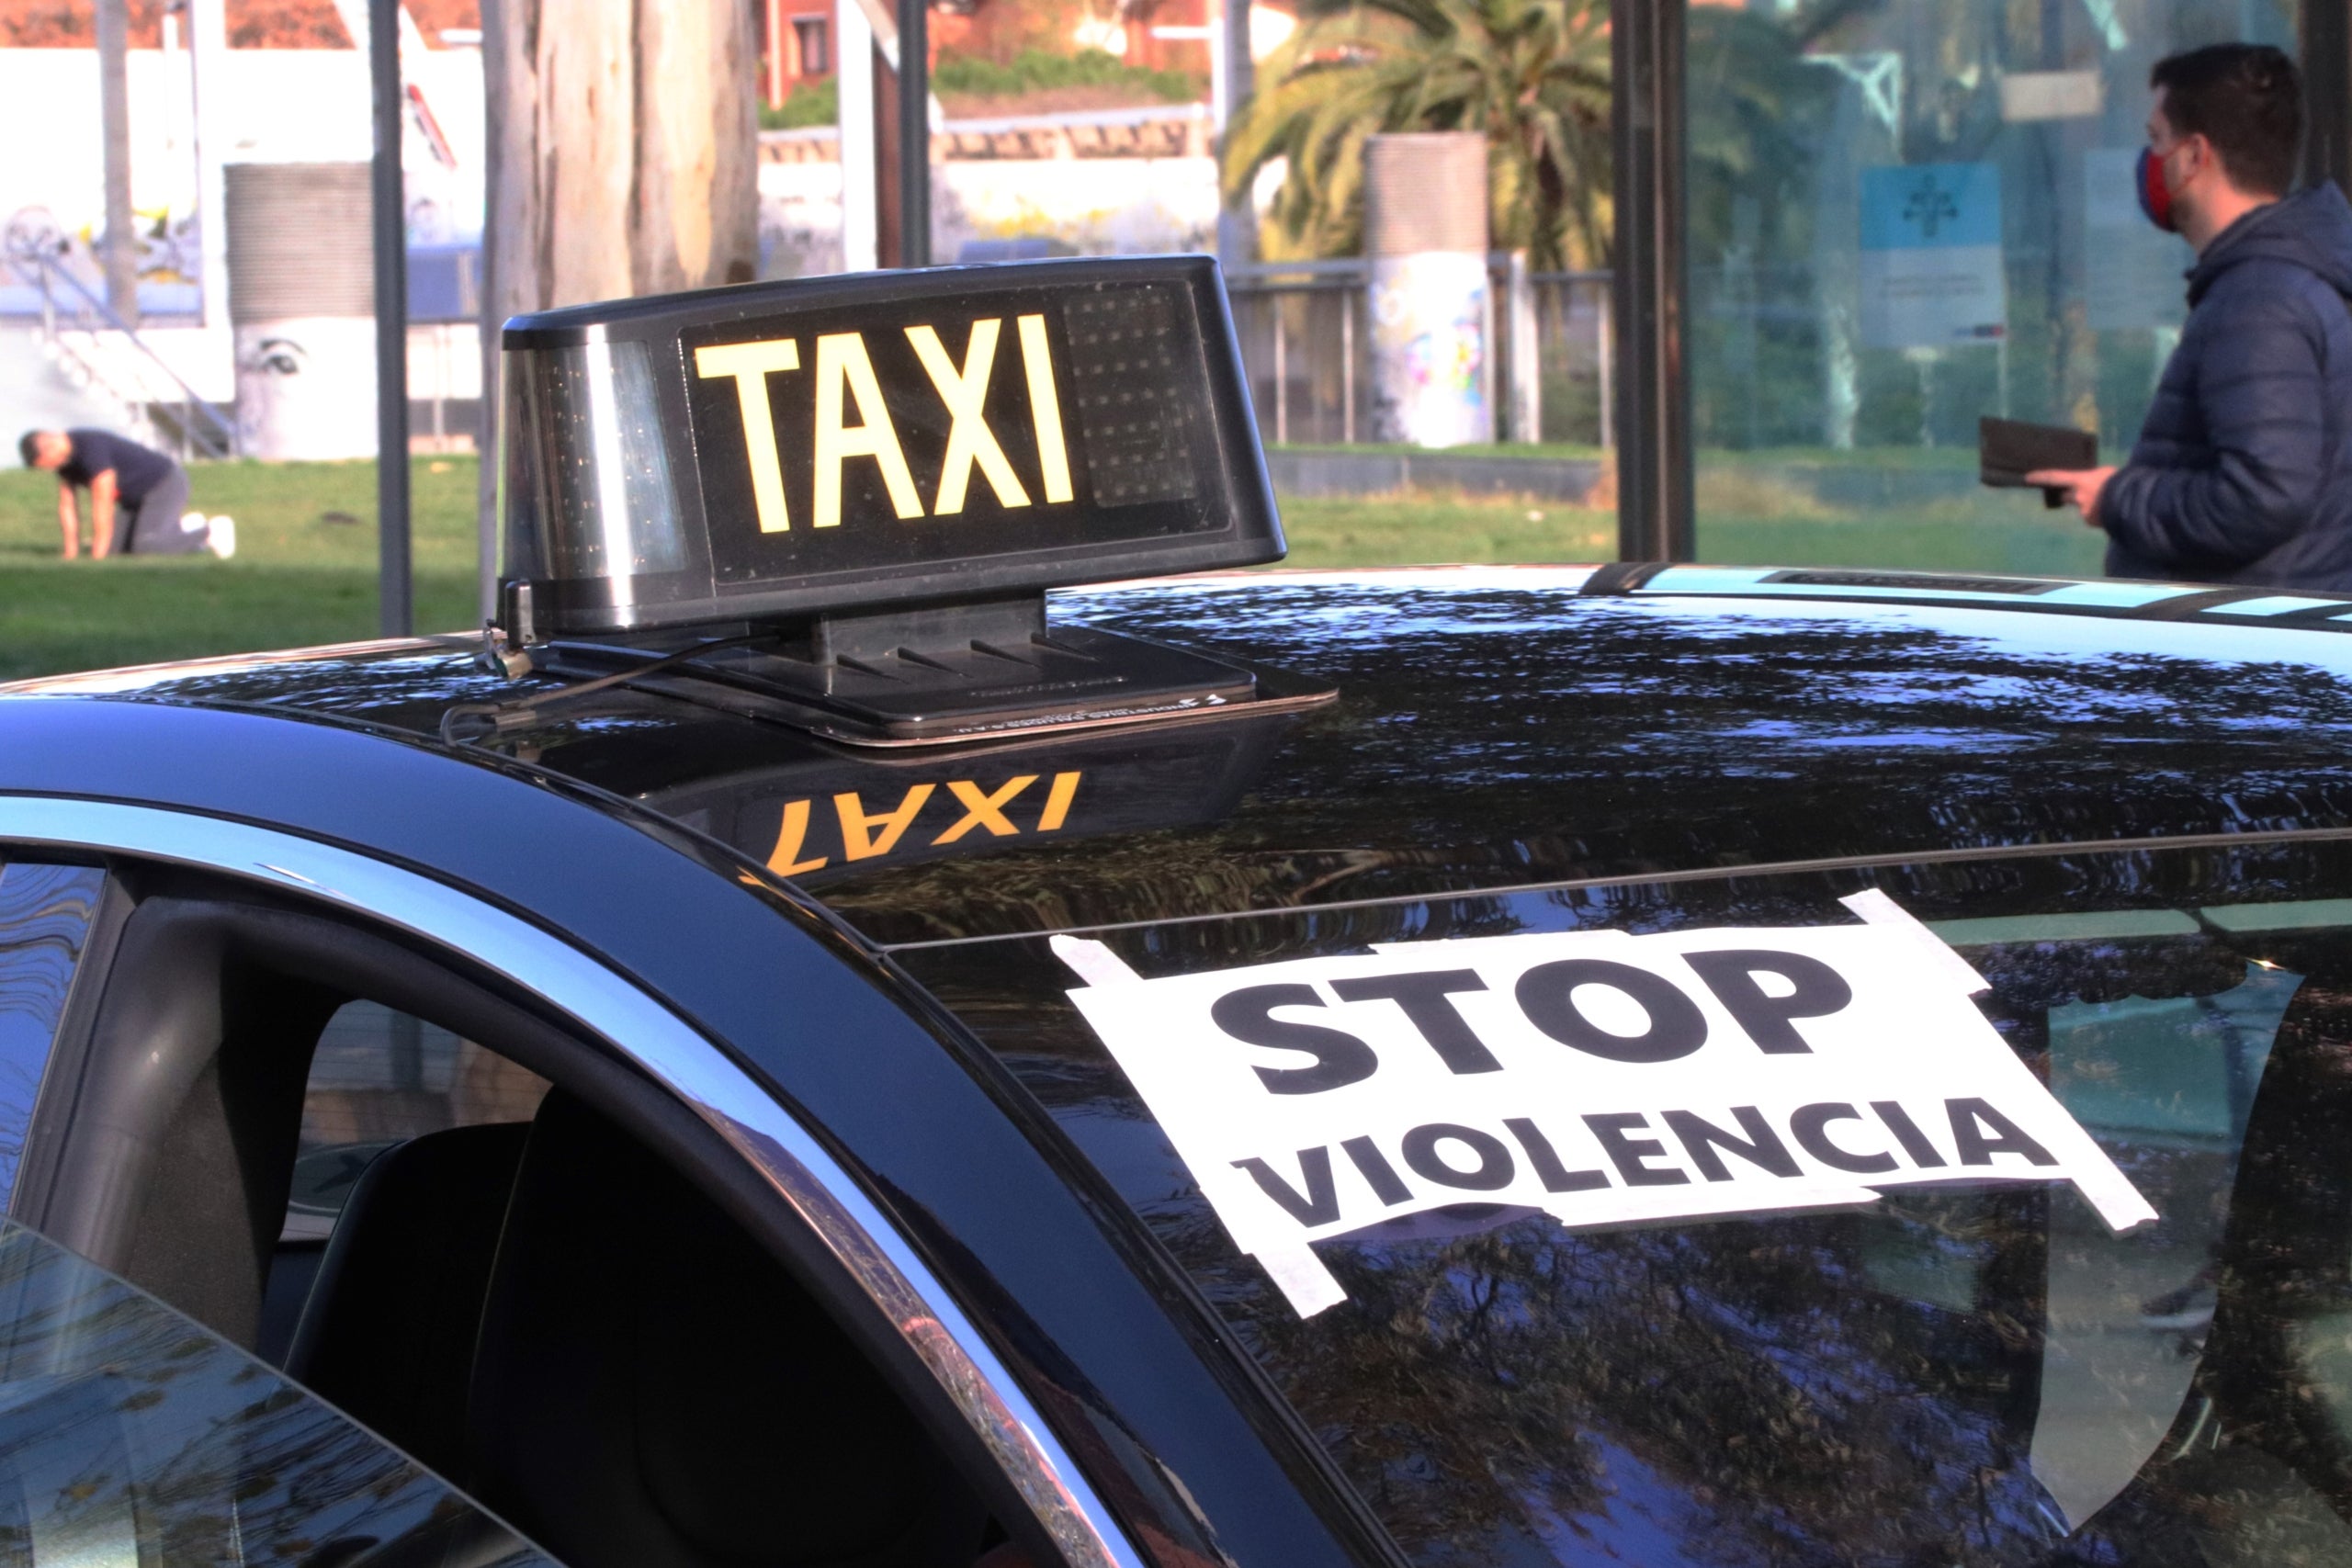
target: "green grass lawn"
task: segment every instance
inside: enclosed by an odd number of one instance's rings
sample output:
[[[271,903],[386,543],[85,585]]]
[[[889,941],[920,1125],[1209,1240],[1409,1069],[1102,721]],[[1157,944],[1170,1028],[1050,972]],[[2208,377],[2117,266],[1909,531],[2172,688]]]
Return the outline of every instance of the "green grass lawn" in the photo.
[[[20,470],[0,471],[0,679],[367,637],[377,628],[374,465],[219,463],[192,469],[193,505],[238,519],[239,558],[59,561],[53,479]],[[1725,564],[1834,565],[2089,575],[2098,571],[2099,538],[2064,513],[2044,513],[2030,496],[1994,491],[1869,517],[1820,505],[1772,472],[1797,455],[1771,454],[1747,464],[1709,459],[1700,470],[1701,558]],[[1417,494],[1361,499],[1289,499],[1283,505],[1294,566],[1322,567],[1442,562],[1595,561],[1615,555],[1614,512],[1512,499]],[[416,625],[423,630],[464,630],[477,624],[474,597],[475,460],[453,457],[413,460]]]
[[[2104,539],[2068,512],[2045,512],[2032,492],[1980,491],[1893,510],[1860,510],[1824,505],[1787,476],[1790,459],[1775,453],[1744,463],[1710,458],[1698,471],[1699,559],[1723,565],[1836,566],[2096,577],[2101,570]],[[1285,499],[1282,505],[1295,565],[1334,566],[1427,562],[1589,561],[1615,558],[1618,523],[1613,509],[1576,508],[1532,499],[1416,495],[1357,499]]]
[[[1850,508],[1822,504],[1790,473],[1811,461],[1806,455],[1758,454],[1746,461],[1715,455],[1700,465],[1695,485],[1700,525],[1696,554],[1701,560],[1725,565],[1834,566],[2093,577],[2102,570],[2105,536],[2086,526],[2071,509],[2045,510],[2038,491],[1967,487],[1956,496],[1885,508]],[[1815,467],[1842,467],[1849,454],[1823,455],[1842,460]],[[1973,452],[1963,470],[1975,471]]]
[[[239,557],[59,560],[53,479],[23,470],[0,471],[0,678],[352,639],[373,635],[378,625],[374,464],[210,464],[191,468],[191,505],[237,519]],[[475,626],[474,534],[476,465],[471,458],[417,458],[413,473],[416,625],[426,631]]]
[[[1973,446],[1932,447],[1863,447],[1842,450],[1825,448],[1761,448],[1751,450],[1704,450],[1697,456],[1701,472],[1717,469],[1736,470],[1782,467],[1849,468],[1876,469],[1975,471],[1979,457]],[[1597,460],[1607,457],[1607,449],[1577,442],[1466,444],[1444,449],[1447,455],[1510,458],[1558,458]],[[1362,442],[1351,445],[1294,443],[1286,449],[1305,452],[1428,455],[1429,449],[1407,444]],[[2123,453],[2111,450],[2103,460],[2120,461]]]
[[[1614,558],[1616,527],[1615,513],[1544,502],[1457,497],[1412,496],[1363,498],[1287,498],[1280,503],[1290,551],[1284,566],[1317,568],[1469,562],[1584,562]]]
[[[1720,565],[1831,566],[1964,571],[2029,576],[2098,577],[2102,572],[2105,536],[2085,527],[2072,513],[2043,513],[2036,501],[2030,508],[2013,502],[2018,517],[1971,517],[1969,508],[1929,509],[1889,519],[1817,518],[1712,513],[1702,511],[1696,554],[1700,559]]]

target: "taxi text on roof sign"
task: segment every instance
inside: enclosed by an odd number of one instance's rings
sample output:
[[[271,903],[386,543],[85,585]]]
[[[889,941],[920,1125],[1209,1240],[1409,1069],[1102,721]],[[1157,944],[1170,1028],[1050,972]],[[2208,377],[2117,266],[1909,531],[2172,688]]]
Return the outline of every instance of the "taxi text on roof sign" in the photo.
[[[881,475],[894,515],[901,521],[927,514],[862,333],[836,333],[815,339],[813,434],[808,462],[813,491],[811,525],[821,528],[841,525],[843,468],[853,457],[871,457]],[[989,395],[1004,321],[1001,317],[973,320],[961,367],[949,355],[934,326],[904,328],[906,337],[940,398],[950,423],[929,515],[962,513],[976,467],[1002,508],[1028,507],[1033,502],[987,417]],[[697,377],[732,380],[738,398],[758,527],[762,533],[788,532],[791,524],[769,378],[801,369],[798,340],[786,338],[698,346],[693,353]],[[1022,371],[1036,460],[1035,481],[1046,504],[1068,504],[1075,499],[1044,315],[1034,313],[1017,317]]]
[[[797,281],[569,309],[510,321],[504,333],[506,576],[527,582],[541,629],[565,636],[741,619],[815,615],[1277,559],[1283,547],[1220,280],[1209,257],[1056,261]]]

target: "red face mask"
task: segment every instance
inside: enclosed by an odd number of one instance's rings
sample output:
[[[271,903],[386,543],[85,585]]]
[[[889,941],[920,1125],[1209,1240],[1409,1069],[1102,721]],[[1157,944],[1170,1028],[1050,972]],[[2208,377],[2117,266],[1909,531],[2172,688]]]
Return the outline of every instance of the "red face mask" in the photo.
[[[2154,226],[2166,232],[2177,232],[2177,224],[2173,209],[2173,197],[2165,179],[2163,160],[2150,148],[2143,147],[2139,154],[2136,170],[2137,196],[2143,212]]]

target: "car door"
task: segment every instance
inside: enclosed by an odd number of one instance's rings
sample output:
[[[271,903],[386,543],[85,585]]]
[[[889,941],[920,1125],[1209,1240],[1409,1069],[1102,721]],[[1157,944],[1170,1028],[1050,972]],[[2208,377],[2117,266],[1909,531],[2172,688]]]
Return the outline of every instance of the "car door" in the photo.
[[[430,1562],[520,1565],[548,1561],[536,1548],[406,1456],[215,1333],[12,1219],[0,1220],[0,1560],[31,1568],[83,1562]],[[0,866],[0,1200],[13,1192],[44,1070],[107,893],[107,872],[94,865],[12,860]]]
[[[0,1450],[9,1457],[0,1501],[37,1564],[114,1543],[153,1559],[534,1562],[545,1549],[568,1564],[771,1560],[962,1568],[994,1551],[1034,1563],[1137,1562],[1123,1533],[986,1341],[833,1157],[733,1062],[656,1000],[547,931],[442,883],[346,851],[252,827],[121,806],[15,799],[1,805],[0,928],[0,1166],[9,1217],[0,1234]]]
[[[722,1195],[732,1215],[801,1269],[967,1476],[998,1474],[1017,1496],[989,1512],[1054,1518],[1055,1549],[1084,1560],[1089,1534],[1144,1561],[1267,1562],[1299,1568],[1396,1559],[1315,1440],[1159,1248],[1021,1085],[884,958],[753,861],[674,823],[519,762],[460,756],[357,726],[141,700],[0,701],[0,841],[16,859],[132,859],[196,868],[357,928],[379,958],[427,956],[431,976],[366,998],[429,1020],[450,972],[589,1050],[566,1070],[659,1087],[602,1095],[608,1111],[670,1118],[628,1129]],[[281,1235],[287,1215],[248,1207],[253,1260]],[[767,1167],[779,1149],[826,1181],[800,1185]],[[104,1198],[99,1180],[55,1196],[70,1207]],[[297,1149],[302,1084],[286,1089]],[[351,945],[342,935],[311,946],[331,954]],[[878,1260],[882,1295],[862,1283]]]

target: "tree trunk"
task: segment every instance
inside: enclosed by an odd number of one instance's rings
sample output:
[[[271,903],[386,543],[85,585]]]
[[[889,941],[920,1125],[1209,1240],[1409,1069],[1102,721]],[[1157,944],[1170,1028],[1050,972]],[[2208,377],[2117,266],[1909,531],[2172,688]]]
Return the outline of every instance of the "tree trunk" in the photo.
[[[128,0],[96,0],[94,24],[99,66],[105,221],[102,259],[108,304],[124,321],[136,326],[138,316],[136,288],[138,248],[132,208],[128,93]]]
[[[638,63],[636,182],[630,250],[634,293],[657,292],[753,280],[757,267],[757,51],[750,0],[704,0],[684,4],[638,0],[635,34]]]
[[[498,327],[509,315],[573,303],[752,280],[757,265],[756,121],[757,59],[750,0],[482,0],[488,158],[481,302],[484,369],[481,507],[486,615],[495,519]]]

